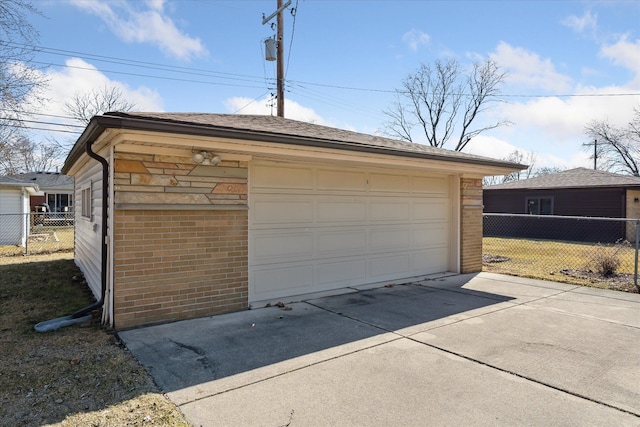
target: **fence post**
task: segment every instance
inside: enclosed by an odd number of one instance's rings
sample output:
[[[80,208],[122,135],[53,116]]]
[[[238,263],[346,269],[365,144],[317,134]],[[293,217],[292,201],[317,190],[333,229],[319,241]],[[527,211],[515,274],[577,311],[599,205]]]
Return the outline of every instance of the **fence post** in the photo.
[[[640,243],[640,219],[636,219],[635,236],[635,255],[634,278],[634,284],[637,289],[639,289],[638,286],[638,255]]]
[[[31,219],[29,213],[26,213],[25,224],[25,255],[29,255],[29,235],[30,221]]]

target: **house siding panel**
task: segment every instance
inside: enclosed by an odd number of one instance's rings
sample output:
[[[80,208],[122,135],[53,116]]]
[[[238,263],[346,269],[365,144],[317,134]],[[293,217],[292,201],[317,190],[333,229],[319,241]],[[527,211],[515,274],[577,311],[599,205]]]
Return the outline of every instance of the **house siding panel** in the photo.
[[[504,213],[527,214],[526,203],[527,198],[550,197],[553,201],[553,216],[575,216],[621,218],[625,217],[624,188],[585,188],[583,189],[499,190],[485,189],[483,199],[485,213]],[[484,224],[485,236],[517,237],[591,242],[612,242],[625,237],[625,226],[621,222],[587,221],[577,221],[567,219],[508,217],[498,220],[485,218]]]
[[[91,218],[86,218],[81,215],[81,209],[75,209],[75,252],[74,256],[76,264],[80,267],[93,294],[96,299],[100,298],[102,288],[100,270],[101,263],[102,209],[102,166],[97,161],[89,160],[76,175],[74,199],[80,202],[82,198],[82,189],[91,186],[92,202]]]

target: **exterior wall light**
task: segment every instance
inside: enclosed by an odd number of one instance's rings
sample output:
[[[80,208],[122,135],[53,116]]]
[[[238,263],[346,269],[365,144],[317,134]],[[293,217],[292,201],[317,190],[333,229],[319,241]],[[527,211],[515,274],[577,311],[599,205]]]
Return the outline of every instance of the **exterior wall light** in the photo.
[[[195,152],[192,157],[193,161],[196,163],[204,165],[211,165],[215,166],[221,161],[221,157],[218,155],[213,155],[212,153],[205,151],[201,151],[199,152]]]

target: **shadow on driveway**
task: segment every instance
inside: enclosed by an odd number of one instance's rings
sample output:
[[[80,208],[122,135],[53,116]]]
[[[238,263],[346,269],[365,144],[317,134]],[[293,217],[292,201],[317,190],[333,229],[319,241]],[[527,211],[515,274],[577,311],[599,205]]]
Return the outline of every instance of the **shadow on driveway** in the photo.
[[[416,283],[351,292],[340,295],[306,300],[288,305],[292,310],[271,307],[126,331],[119,334],[129,349],[150,371],[159,386],[166,392],[176,391],[303,357],[312,356],[316,352],[350,344],[356,347],[339,351],[356,351],[359,341],[376,337],[370,345],[394,340],[400,337],[390,332],[411,328],[413,334],[427,328],[425,323],[447,318],[447,322],[456,322],[456,314],[468,319],[470,311],[491,307],[499,309],[496,305],[514,298],[461,288],[475,275],[467,275]],[[282,370],[297,368],[294,362]]]

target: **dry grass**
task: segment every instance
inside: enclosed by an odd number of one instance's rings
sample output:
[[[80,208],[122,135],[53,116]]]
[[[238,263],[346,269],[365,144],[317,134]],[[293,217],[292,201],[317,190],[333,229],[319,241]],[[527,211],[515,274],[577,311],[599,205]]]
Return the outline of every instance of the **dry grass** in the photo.
[[[0,257],[21,255],[28,251],[29,254],[40,254],[67,251],[73,251],[74,247],[74,226],[33,226],[31,230],[28,240],[27,248],[17,245],[0,245]]]
[[[616,275],[606,276],[599,274],[595,271],[594,260],[602,247],[594,244],[503,238],[483,238],[483,253],[487,259],[493,258],[500,262],[484,262],[484,270],[493,272],[554,281],[634,292],[638,292],[633,283],[633,277],[635,257],[635,249],[630,246],[617,246],[614,251],[620,262]],[[501,257],[507,258],[503,261],[498,259]]]
[[[32,330],[35,323],[68,314],[89,304],[92,298],[85,284],[72,280],[73,276],[81,277],[70,252],[38,256],[0,257],[0,425],[15,426],[53,425],[66,426],[115,426],[134,425],[157,426],[187,426],[180,412],[159,391],[146,371],[121,344],[115,335],[95,323],[87,326],[73,326],[46,333],[39,333]]]

